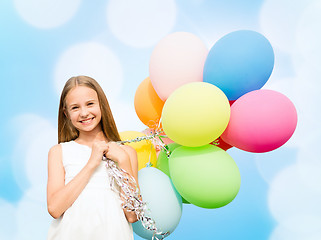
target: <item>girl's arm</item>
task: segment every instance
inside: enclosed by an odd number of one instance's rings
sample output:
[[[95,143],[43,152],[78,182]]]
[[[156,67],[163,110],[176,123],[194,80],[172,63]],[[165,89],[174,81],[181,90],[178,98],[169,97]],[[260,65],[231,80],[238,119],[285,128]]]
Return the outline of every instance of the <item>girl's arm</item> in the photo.
[[[127,154],[118,160],[118,166],[124,170],[128,173],[135,178],[137,185],[139,188],[138,181],[138,163],[136,150],[130,146],[126,145],[122,145],[121,147]],[[129,212],[125,209],[123,210],[128,222],[133,223],[137,221],[137,217],[135,213],[133,212]]]
[[[48,171],[47,194],[47,205],[49,214],[54,218],[59,218],[74,202],[78,197],[89,181],[90,178],[101,161],[103,154],[108,148],[105,142],[99,142],[94,144],[91,156],[89,160],[85,166],[69,183],[65,185],[65,173],[62,161],[62,149],[60,144],[53,146],[50,150],[48,154]]]

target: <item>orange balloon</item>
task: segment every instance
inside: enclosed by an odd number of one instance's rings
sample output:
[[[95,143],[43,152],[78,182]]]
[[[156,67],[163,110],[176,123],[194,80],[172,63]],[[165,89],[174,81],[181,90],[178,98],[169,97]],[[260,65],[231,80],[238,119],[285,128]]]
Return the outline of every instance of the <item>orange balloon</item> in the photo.
[[[136,113],[139,118],[144,124],[150,128],[154,129],[157,128],[161,115],[163,106],[165,102],[161,100],[154,89],[152,85],[149,77],[147,77],[138,87],[135,94],[134,103]]]

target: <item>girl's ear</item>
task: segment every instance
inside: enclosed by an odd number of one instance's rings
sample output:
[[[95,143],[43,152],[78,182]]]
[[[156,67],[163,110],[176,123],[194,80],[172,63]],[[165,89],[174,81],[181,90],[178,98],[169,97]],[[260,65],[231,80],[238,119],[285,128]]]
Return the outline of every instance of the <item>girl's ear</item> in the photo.
[[[66,116],[67,119],[68,117],[68,112],[67,114],[66,110],[63,111],[65,116]]]

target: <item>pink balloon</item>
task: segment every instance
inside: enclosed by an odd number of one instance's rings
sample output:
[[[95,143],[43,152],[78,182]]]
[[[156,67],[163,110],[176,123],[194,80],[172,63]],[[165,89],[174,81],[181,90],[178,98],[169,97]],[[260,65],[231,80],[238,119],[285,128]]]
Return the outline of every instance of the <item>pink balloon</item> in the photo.
[[[258,153],[271,151],[281,146],[288,141],[294,132],[297,124],[297,113],[294,104],[284,95],[278,92],[271,90],[257,90],[245,94],[235,101],[231,107],[231,115],[229,124],[221,138],[227,143],[238,148],[246,151]]]
[[[187,83],[194,82],[199,82],[203,81],[203,70],[205,61],[208,54],[208,50],[204,43],[196,36],[190,33],[184,32],[178,32],[171,34],[164,38],[157,44],[152,53],[150,60],[149,70],[151,82],[156,92],[164,102],[174,90]]]

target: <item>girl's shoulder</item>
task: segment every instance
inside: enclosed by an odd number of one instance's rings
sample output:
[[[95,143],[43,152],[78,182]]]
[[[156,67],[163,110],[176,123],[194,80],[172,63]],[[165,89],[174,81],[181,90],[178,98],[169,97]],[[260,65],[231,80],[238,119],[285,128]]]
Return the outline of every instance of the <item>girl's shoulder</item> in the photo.
[[[49,150],[49,154],[55,154],[56,153],[61,152],[62,148],[62,146],[59,142],[59,144],[53,145]]]
[[[50,148],[49,152],[55,152],[59,151],[61,152],[63,147],[72,143],[74,141],[69,141],[67,142],[62,142],[54,145]]]
[[[127,145],[120,145],[121,148],[125,150],[128,154],[136,154],[136,150],[131,146]]]
[[[53,146],[49,149],[48,156],[48,166],[52,163],[56,163],[57,161],[61,161],[62,157],[62,149],[61,144],[57,144]]]
[[[134,165],[138,164],[137,156],[137,152],[136,151],[132,146],[126,145],[120,145],[123,150],[127,153],[133,165],[134,163]]]

